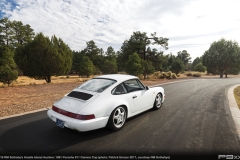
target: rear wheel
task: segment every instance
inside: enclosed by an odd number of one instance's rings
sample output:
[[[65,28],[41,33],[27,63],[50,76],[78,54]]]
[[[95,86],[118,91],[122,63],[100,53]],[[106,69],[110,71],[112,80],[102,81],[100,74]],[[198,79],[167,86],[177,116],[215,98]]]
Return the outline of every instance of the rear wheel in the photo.
[[[154,104],[153,109],[157,110],[158,109],[162,106],[162,96],[159,92],[156,96]]]
[[[118,130],[119,130],[124,126],[126,119],[126,109],[122,106],[120,106],[115,109],[114,110],[111,114],[107,124],[107,128],[108,128],[115,131]]]

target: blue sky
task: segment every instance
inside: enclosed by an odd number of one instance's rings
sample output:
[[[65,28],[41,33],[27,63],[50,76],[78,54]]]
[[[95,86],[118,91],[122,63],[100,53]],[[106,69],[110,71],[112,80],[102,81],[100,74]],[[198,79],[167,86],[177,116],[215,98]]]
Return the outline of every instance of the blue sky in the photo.
[[[148,0],[60,0],[0,0],[0,18],[7,17],[12,21],[14,20],[21,21],[25,24],[29,24],[33,28],[36,33],[42,32],[46,35],[50,37],[54,35],[61,38],[69,45],[72,50],[81,50],[85,48],[87,41],[94,40],[98,47],[103,48],[105,52],[108,46],[112,46],[116,51],[120,50],[122,43],[132,35],[134,31],[146,32],[150,36],[151,33],[156,32],[159,37],[169,38],[169,50],[164,50],[159,46],[151,46],[159,50],[163,50],[165,54],[173,53],[175,56],[178,51],[187,50],[190,54],[193,60],[197,57],[202,55],[209,47],[212,42],[224,38],[228,40],[234,40],[240,43],[240,12],[239,8],[240,4],[240,0]]]

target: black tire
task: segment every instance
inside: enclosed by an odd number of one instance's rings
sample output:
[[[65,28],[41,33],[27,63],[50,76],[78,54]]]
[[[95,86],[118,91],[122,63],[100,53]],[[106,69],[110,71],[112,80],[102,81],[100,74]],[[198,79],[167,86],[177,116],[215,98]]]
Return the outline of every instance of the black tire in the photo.
[[[127,113],[125,107],[121,106],[120,106],[116,108],[115,108],[113,112],[111,114],[106,127],[111,130],[116,131],[121,129],[121,127],[122,129],[126,121],[126,117]]]
[[[162,105],[162,96],[159,92],[156,96],[154,103],[153,109],[158,110]]]

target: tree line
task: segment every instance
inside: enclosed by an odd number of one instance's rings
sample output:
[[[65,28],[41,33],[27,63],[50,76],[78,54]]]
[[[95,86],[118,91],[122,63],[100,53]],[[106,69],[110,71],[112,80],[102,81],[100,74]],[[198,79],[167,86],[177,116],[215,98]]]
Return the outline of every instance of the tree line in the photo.
[[[150,74],[156,71],[172,71],[177,74],[185,70],[188,66],[191,58],[189,53],[185,50],[178,52],[177,57],[171,54],[167,55],[163,55],[163,51],[159,51],[155,48],[151,49],[150,45],[158,45],[166,49],[168,48],[168,39],[161,37],[157,37],[155,32],[149,38],[146,32],[137,31],[132,34],[129,39],[124,41],[119,51],[116,52],[110,45],[105,53],[102,48],[98,48],[98,47],[93,40],[86,42],[86,48],[80,51],[73,51],[73,62],[71,72],[80,75],[90,76],[85,73],[98,74],[111,74],[121,72],[126,72],[129,74],[137,76],[141,74],[146,78]],[[86,73],[82,71],[87,70]]]
[[[93,40],[86,42],[86,47],[80,51],[71,50],[69,46],[60,38],[58,38],[54,35],[51,37],[46,36],[42,33],[38,33],[36,34],[29,24],[25,25],[20,21],[11,21],[7,18],[0,19],[0,82],[10,85],[19,75],[23,75],[37,79],[45,79],[47,83],[51,83],[51,76],[74,74],[81,76],[88,76],[95,74],[112,74],[120,72],[125,72],[137,76],[141,74],[146,78],[155,71],[171,71],[176,74],[178,74],[186,70],[195,70],[201,72],[208,71],[208,73],[217,74],[221,75],[231,73],[236,73],[240,71],[239,62],[239,47],[237,42],[228,41],[223,39],[217,42],[214,42],[202,57],[197,57],[191,64],[191,55],[185,50],[179,51],[176,56],[171,53],[166,55],[165,56],[163,51],[159,51],[155,48],[151,48],[150,46],[155,46],[160,47],[164,50],[168,50],[168,38],[158,37],[156,33],[151,33],[149,37],[146,32],[135,31],[128,39],[124,41],[119,51],[114,51],[113,47],[109,46],[105,52],[102,48],[99,48]]]

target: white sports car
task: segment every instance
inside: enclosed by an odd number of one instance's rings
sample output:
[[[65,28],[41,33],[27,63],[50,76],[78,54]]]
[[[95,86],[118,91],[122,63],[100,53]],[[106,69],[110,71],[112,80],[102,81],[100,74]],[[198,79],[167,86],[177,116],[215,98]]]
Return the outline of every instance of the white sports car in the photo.
[[[47,113],[50,119],[52,119],[56,124],[58,126],[62,128],[66,127],[75,130],[83,132],[83,131],[87,131],[105,127],[115,131],[121,129],[124,125],[127,118],[134,116],[151,108],[155,109],[159,109],[164,101],[165,97],[164,90],[162,87],[156,87],[150,88],[142,84],[137,77],[129,75],[115,74],[108,75],[99,76],[90,80],[86,82],[74,89],[69,93],[59,100],[54,103],[52,107]]]

